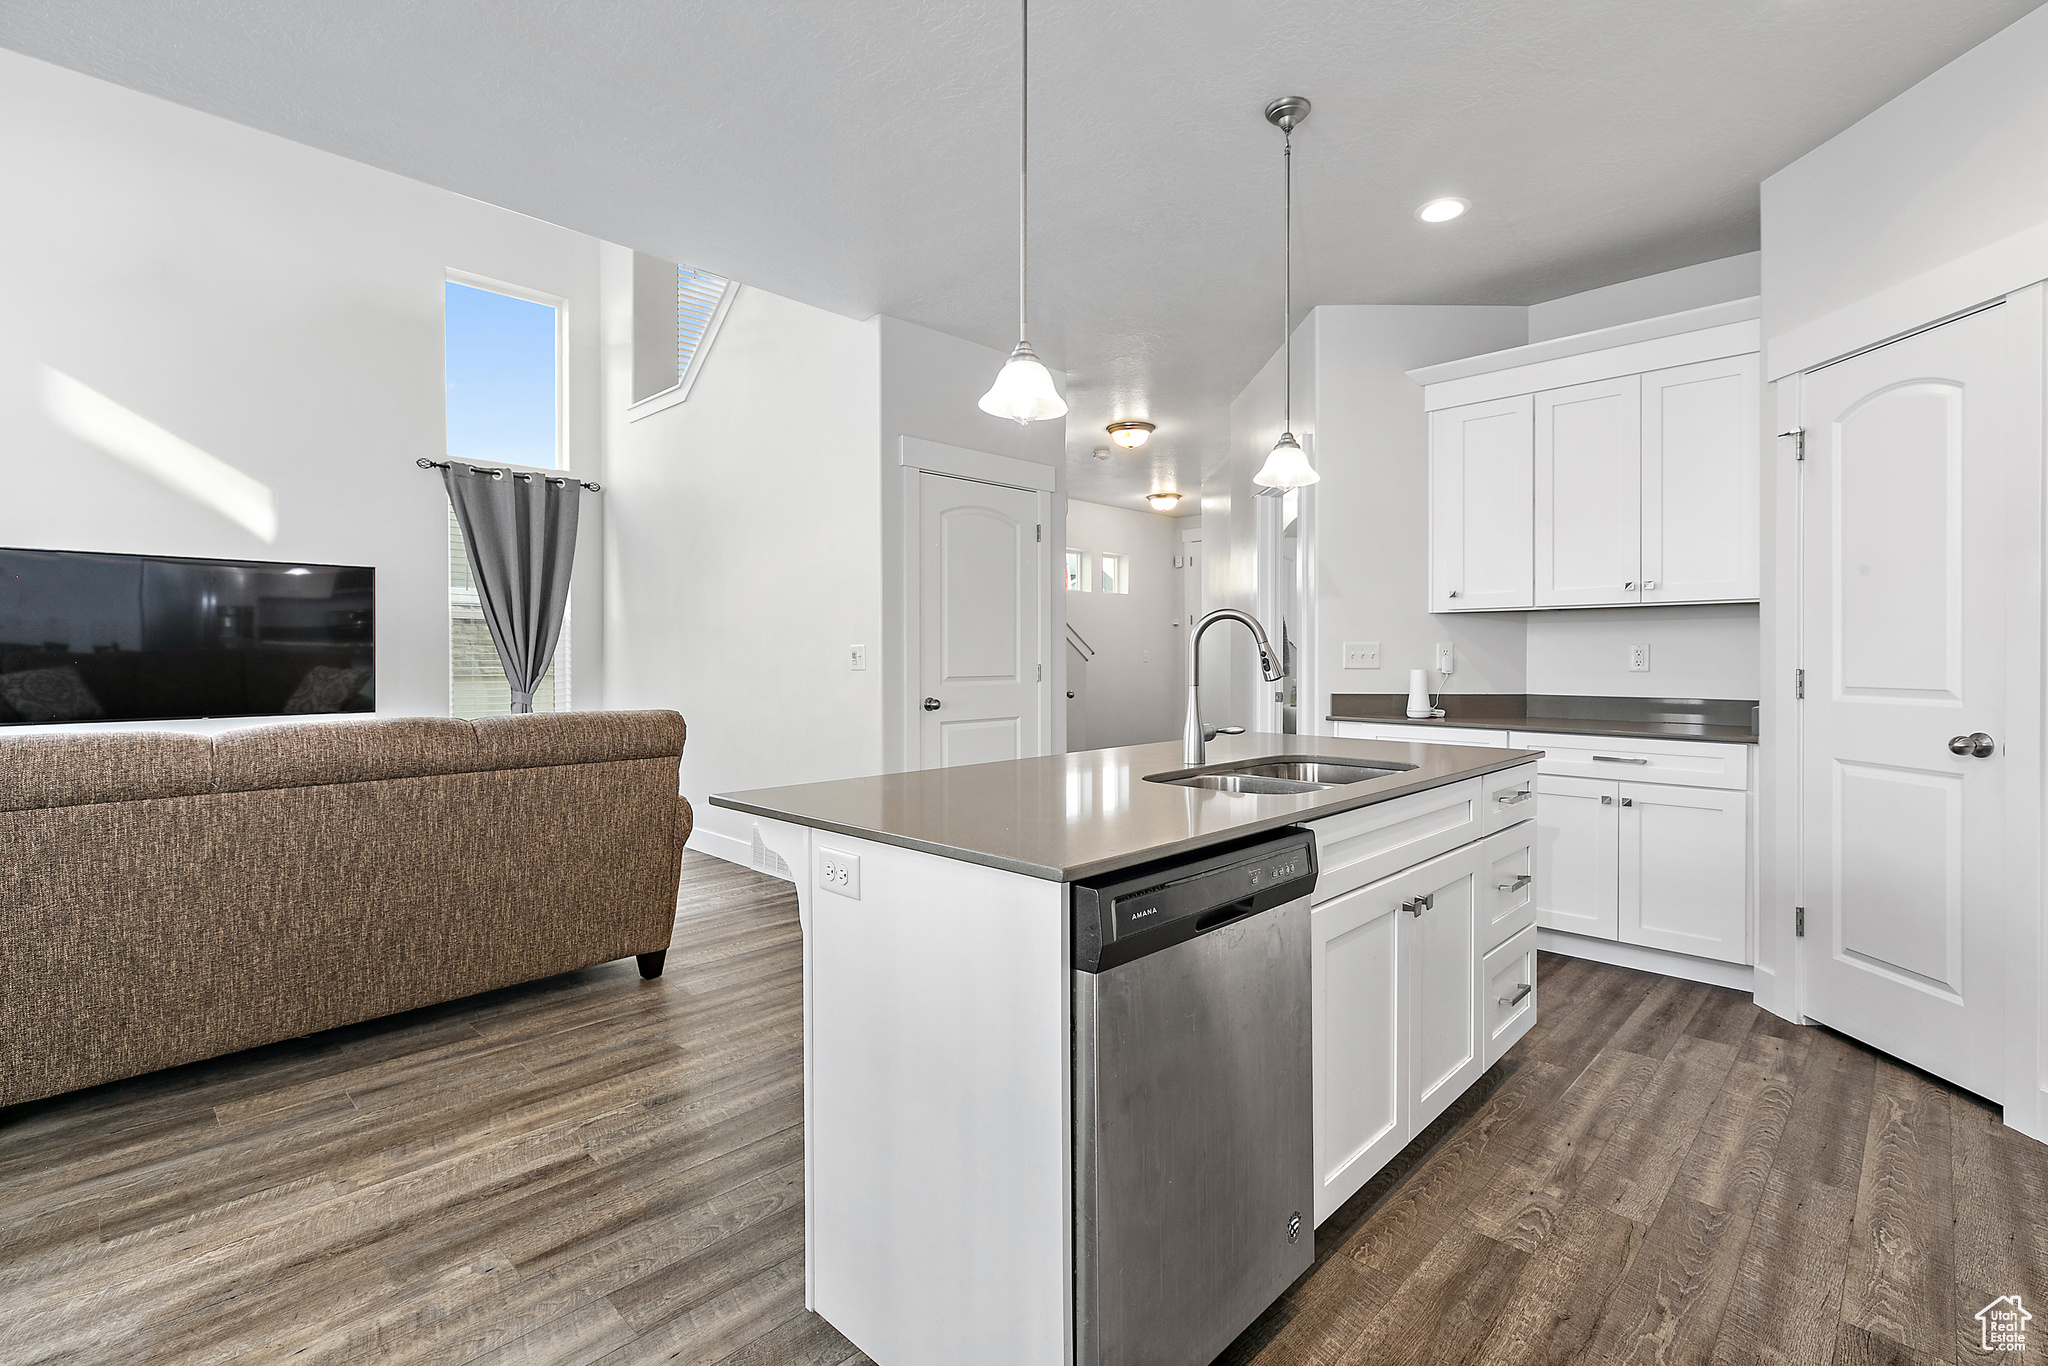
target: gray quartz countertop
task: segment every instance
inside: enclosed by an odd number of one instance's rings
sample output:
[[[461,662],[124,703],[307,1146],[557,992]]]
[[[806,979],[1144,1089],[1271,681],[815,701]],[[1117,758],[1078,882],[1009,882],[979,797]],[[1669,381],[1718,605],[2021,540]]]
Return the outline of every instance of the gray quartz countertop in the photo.
[[[1412,763],[1414,769],[1305,794],[1249,795],[1148,782],[1146,775],[1184,771],[1178,741],[714,795],[716,806],[927,852],[1047,880],[1072,881],[1371,804],[1532,761],[1540,752],[1267,734],[1222,737],[1208,745],[1208,765],[1295,754]]]
[[[1757,744],[1756,731],[1742,727],[1667,722],[1479,715],[1438,718],[1411,718],[1404,715],[1367,716],[1330,714],[1328,721],[1460,729],[1485,729],[1535,733],[1567,734],[1614,738],[1637,738],[1710,741],[1720,743]]]
[[[1757,704],[1754,700],[1533,694],[1438,694],[1437,703],[1447,714],[1440,718],[1410,718],[1405,715],[1406,694],[1333,694],[1327,720],[1630,738],[1672,739],[1757,744]]]

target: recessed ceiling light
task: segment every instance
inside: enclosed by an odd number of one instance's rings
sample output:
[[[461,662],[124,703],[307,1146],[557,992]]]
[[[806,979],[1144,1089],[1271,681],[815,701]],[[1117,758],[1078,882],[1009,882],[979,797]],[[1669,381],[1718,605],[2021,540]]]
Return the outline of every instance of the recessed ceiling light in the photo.
[[[1134,449],[1143,446],[1155,429],[1155,425],[1149,422],[1139,421],[1122,421],[1110,424],[1106,429],[1112,440],[1117,444],[1128,449]]]
[[[1468,200],[1452,197],[1433,199],[1421,206],[1416,212],[1417,217],[1426,223],[1439,223],[1451,221],[1463,215],[1470,206]]]
[[[1161,512],[1167,512],[1173,510],[1182,496],[1180,493],[1172,491],[1161,491],[1147,495],[1147,501],[1154,510]]]

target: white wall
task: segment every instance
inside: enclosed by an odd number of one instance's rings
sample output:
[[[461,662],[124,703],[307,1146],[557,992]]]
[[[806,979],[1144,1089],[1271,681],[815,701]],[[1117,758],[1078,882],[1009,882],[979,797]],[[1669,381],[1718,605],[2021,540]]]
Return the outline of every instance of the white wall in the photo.
[[[1527,322],[1521,307],[1351,305],[1319,307],[1310,317],[1315,331],[1314,368],[1317,463],[1323,479],[1314,489],[1319,547],[1318,696],[1309,703],[1302,729],[1326,729],[1330,693],[1405,692],[1410,668],[1433,668],[1435,643],[1452,642],[1457,665],[1445,692],[1524,692],[1526,613],[1434,614],[1428,613],[1428,427],[1420,389],[1407,379],[1405,370],[1516,345]],[[1374,671],[1342,668],[1344,641],[1379,641],[1382,667]]]
[[[1181,732],[1181,667],[1177,652],[1184,648],[1185,629],[1175,626],[1181,593],[1179,572],[1173,567],[1185,521],[1144,509],[1121,508],[1069,500],[1064,546],[1088,552],[1095,572],[1088,592],[1062,592],[1068,621],[1098,653],[1086,667],[1087,681],[1084,718],[1069,715],[1069,748],[1101,748],[1174,739]],[[1099,592],[1099,556],[1106,552],[1126,556],[1128,593],[1107,594]]]
[[[873,466],[879,370],[876,327],[742,286],[685,402],[630,423],[623,416],[630,394],[631,252],[608,244],[603,249],[609,521],[605,546],[610,584],[607,706],[675,708],[689,723],[681,786],[696,807],[698,848],[749,863],[753,819],[706,804],[711,793],[881,772],[881,641],[880,506]],[[850,670],[847,646],[869,645],[869,670]]]
[[[2048,182],[2048,8],[2029,14],[1768,179],[1761,185],[1763,314],[1766,338],[1792,331],[1855,303],[2004,242],[2023,247],[2006,266],[2020,275],[1981,286],[1985,298],[2048,276]],[[1975,301],[1968,297],[1917,320],[1891,325],[1883,336]]]
[[[1527,657],[1527,691],[1531,693],[1639,697],[1679,697],[1754,699],[1760,697],[1758,607],[1753,604],[1723,604],[1710,606],[1591,609],[1532,614]],[[1630,645],[1650,645],[1650,672],[1628,672]]]
[[[1761,252],[1751,252],[1635,279],[1529,306],[1526,342],[1534,343],[1758,295],[1761,287]]]
[[[1020,424],[981,412],[977,405],[1009,354],[884,315],[873,320],[879,347],[879,444],[871,449],[868,468],[879,483],[882,586],[883,743],[887,769],[901,769],[913,684],[902,664],[906,625],[902,519],[904,476],[899,462],[902,437],[907,436],[1045,465],[1054,472],[1053,525],[1046,527],[1046,545],[1055,551],[1061,547],[1065,517],[1064,420]],[[1065,672],[1063,566],[1057,554],[1046,555],[1054,586],[1047,673],[1055,702],[1048,753],[1065,749]],[[1064,393],[1065,374],[1053,370],[1055,385]]]
[[[9,264],[0,321],[0,545],[371,565],[378,569],[378,703],[382,714],[446,714],[449,699],[446,501],[438,473],[415,469],[414,458],[445,456],[443,283],[450,267],[548,292],[568,299],[570,463],[587,477],[604,478],[597,418],[597,243],[594,239],[5,51],[0,51],[0,260]],[[270,542],[55,427],[39,395],[44,366],[60,371],[271,488],[279,526]],[[588,707],[602,697],[604,497],[587,494],[575,584],[574,701]]]

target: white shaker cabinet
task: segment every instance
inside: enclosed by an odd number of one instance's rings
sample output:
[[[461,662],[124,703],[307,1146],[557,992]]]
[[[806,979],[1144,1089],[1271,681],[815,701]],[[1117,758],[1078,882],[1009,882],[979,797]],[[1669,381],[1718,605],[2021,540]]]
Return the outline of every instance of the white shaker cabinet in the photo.
[[[1738,963],[1747,963],[1746,925],[1748,797],[1742,792],[1624,782],[1615,784],[1619,825],[1619,940],[1623,942]]]
[[[1410,1132],[1420,1133],[1478,1078],[1485,1066],[1477,966],[1484,949],[1477,940],[1481,880],[1487,869],[1481,846],[1474,845],[1435,860],[1407,874],[1400,935],[1404,992],[1410,1004],[1409,1061]]]
[[[1759,376],[1757,356],[1751,353],[1653,372],[1641,377],[1641,602],[1666,603],[1753,599],[1759,596]]]
[[[1641,525],[1641,385],[1638,376],[1631,375],[1534,394],[1534,606],[1547,607],[1625,604],[1640,601]]]
[[[1524,395],[1431,413],[1431,609],[1441,611],[1469,611],[1526,608],[1533,605],[1531,573],[1532,399]]]
[[[1619,917],[1617,783],[1543,774],[1539,776],[1536,818],[1538,857],[1545,874],[1538,887],[1537,923],[1552,929],[1612,940],[1618,937]]]

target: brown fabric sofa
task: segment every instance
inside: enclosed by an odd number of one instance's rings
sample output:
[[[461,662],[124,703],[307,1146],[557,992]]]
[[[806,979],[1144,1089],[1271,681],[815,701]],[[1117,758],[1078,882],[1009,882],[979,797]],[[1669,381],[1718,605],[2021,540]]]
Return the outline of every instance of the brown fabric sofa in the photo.
[[[674,712],[589,712],[479,719],[413,718],[272,725],[208,735],[138,731],[0,734],[0,1105],[11,1104],[639,954],[643,975],[657,975],[670,937],[691,808],[677,791],[685,724]]]

